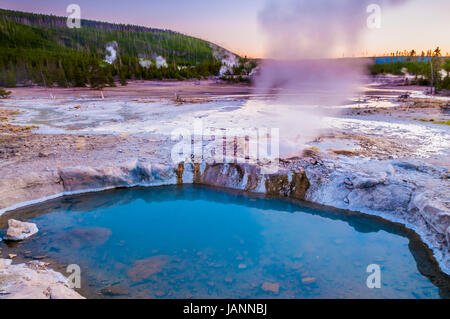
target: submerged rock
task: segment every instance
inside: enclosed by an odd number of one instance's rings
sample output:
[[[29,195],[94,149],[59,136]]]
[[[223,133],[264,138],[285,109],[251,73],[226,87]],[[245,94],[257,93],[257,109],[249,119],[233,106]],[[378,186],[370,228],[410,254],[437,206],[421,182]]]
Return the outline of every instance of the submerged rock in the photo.
[[[144,259],[136,261],[131,268],[127,271],[127,275],[131,278],[132,281],[137,283],[142,282],[146,280],[151,276],[162,271],[163,267],[167,264],[170,259],[170,257],[166,255],[157,255],[159,256],[154,256]]]
[[[12,219],[8,219],[8,227],[6,235],[4,238],[5,240],[16,241],[20,241],[25,239],[37,233],[38,231],[36,224],[32,223],[23,222],[16,220]]]
[[[316,282],[316,278],[312,277],[307,277],[305,278],[304,278],[301,280],[303,284],[311,284],[315,282]]]
[[[105,287],[100,290],[100,293],[105,296],[125,296],[129,294],[128,290],[119,286],[115,285],[116,286],[109,286]]]
[[[275,283],[275,284],[267,282],[264,282],[261,288],[262,290],[267,292],[271,292],[275,294],[278,294],[279,292],[279,284]]]
[[[73,229],[62,235],[62,240],[67,243],[73,248],[80,248],[86,246],[95,247],[100,246],[106,243],[109,239],[113,232],[110,229],[101,227],[79,227]]]

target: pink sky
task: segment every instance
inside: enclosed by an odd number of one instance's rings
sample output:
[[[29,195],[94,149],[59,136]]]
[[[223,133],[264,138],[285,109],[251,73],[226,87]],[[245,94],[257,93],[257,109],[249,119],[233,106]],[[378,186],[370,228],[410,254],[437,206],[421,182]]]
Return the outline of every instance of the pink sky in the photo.
[[[239,54],[254,57],[268,57],[266,53],[266,38],[258,23],[258,14],[266,4],[266,0],[230,0],[226,1],[194,0],[190,1],[176,0],[155,1],[151,0],[107,1],[99,0],[95,1],[81,0],[62,1],[58,0],[20,0],[2,0],[1,8],[60,15],[66,15],[66,6],[71,3],[76,3],[80,5],[83,18],[114,22],[135,24],[174,30],[208,40],[223,46]],[[350,52],[345,52],[346,56],[360,56],[366,52],[370,55],[379,54],[389,51],[414,49],[418,52],[440,46],[443,53],[450,52],[450,0],[411,0],[405,4],[382,12],[381,29],[368,29],[363,32],[361,42]],[[343,52],[335,52],[334,56],[342,56]]]

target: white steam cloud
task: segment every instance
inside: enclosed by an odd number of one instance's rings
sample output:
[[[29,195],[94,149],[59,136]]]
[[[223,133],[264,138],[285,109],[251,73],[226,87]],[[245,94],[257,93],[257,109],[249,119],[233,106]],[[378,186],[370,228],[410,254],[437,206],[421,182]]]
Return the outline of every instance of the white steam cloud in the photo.
[[[139,64],[143,67],[148,69],[153,65],[154,65],[159,69],[163,67],[168,67],[168,65],[165,59],[161,56],[157,56],[154,61],[144,58],[139,58]]]
[[[271,0],[258,16],[261,27],[268,39],[268,44],[265,55],[278,59],[319,58],[325,58],[350,51],[356,47],[362,31],[367,27],[367,17],[368,19],[367,7],[375,1],[371,0],[289,0],[279,1]],[[407,2],[407,0],[377,0],[376,3],[381,6],[383,13],[391,6]]]
[[[153,63],[152,61],[147,59],[141,58],[139,58],[139,64],[143,67],[149,69],[150,67]]]
[[[162,56],[158,56],[157,58],[156,56],[156,66],[159,70],[162,67],[166,67],[167,69],[168,65],[166,61]]]
[[[163,67],[168,67],[168,65],[165,59],[161,56],[157,56],[154,61],[147,59],[143,58],[139,58],[139,64],[143,67],[149,69],[154,63],[156,67],[157,68],[159,69]]]
[[[238,65],[239,64],[238,57],[234,54],[222,48],[215,45],[211,45],[213,49],[213,54],[214,58],[221,62],[222,65],[218,75],[222,76],[225,75],[228,71],[232,71],[234,67]]]
[[[112,42],[107,44],[106,47],[107,54],[104,61],[107,63],[112,64],[114,63],[117,58],[117,53],[118,45],[116,41],[114,41]]]
[[[227,71],[232,71],[234,67],[238,65],[238,60],[234,54],[228,53],[221,59],[222,65],[218,75],[222,76],[225,75]]]
[[[365,60],[347,59],[331,60],[326,58],[335,57],[338,53],[353,51],[358,44],[363,30],[367,27],[367,7],[374,0],[290,0],[280,1],[270,0],[258,16],[260,26],[267,39],[266,56],[274,59],[264,61],[255,79],[255,86],[257,93],[277,93],[279,103],[275,103],[283,114],[293,107],[297,107],[295,119],[288,115],[279,117],[285,119],[278,122],[281,140],[280,144],[290,149],[281,150],[284,155],[298,155],[304,143],[317,136],[321,118],[326,115],[323,106],[336,105],[353,96],[363,81]],[[379,5],[385,10],[388,6],[405,2],[407,0],[378,0]]]

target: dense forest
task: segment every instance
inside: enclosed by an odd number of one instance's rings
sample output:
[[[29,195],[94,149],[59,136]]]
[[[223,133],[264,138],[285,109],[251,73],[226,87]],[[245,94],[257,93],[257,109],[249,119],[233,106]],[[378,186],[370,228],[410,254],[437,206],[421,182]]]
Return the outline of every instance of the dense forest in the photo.
[[[126,86],[127,80],[136,79],[175,79],[200,78],[219,74],[222,64],[211,43],[171,31],[128,25],[123,25],[85,20],[81,20],[81,28],[68,28],[66,24],[67,18],[13,11],[0,9],[0,86],[11,87],[18,85],[35,85],[68,87],[70,86],[100,88],[106,86],[114,86],[117,81]],[[164,62],[158,64],[158,59]]]
[[[450,59],[447,57],[442,57],[441,51],[439,47],[434,50],[428,50],[427,53],[423,52],[420,56],[416,55],[415,49],[411,51],[406,55],[401,56],[392,54],[392,56],[395,60],[395,62],[387,63],[373,64],[369,65],[369,70],[372,75],[383,74],[403,75],[407,73],[414,76],[412,79],[405,79],[405,85],[417,85],[432,86],[439,90],[450,90]]]

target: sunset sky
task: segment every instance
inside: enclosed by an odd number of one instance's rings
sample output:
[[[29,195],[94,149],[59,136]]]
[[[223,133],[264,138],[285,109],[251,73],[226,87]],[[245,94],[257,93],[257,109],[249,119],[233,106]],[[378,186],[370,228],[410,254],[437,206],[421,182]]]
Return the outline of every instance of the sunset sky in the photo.
[[[69,1],[53,0],[2,0],[0,8],[65,16],[67,4],[77,3],[82,9],[82,18],[119,23],[134,24],[173,30],[205,39],[225,47],[239,54],[254,57],[269,57],[265,49],[267,40],[258,19],[261,12],[268,2],[264,0],[229,0],[225,1],[205,0],[166,0],[162,1],[144,0],[112,1],[95,0],[73,0]],[[416,48],[418,52],[440,46],[444,54],[450,51],[450,0],[410,0],[401,5],[382,11],[381,29],[367,29],[363,31],[361,43],[350,52],[345,52],[346,55],[360,56],[364,53],[371,55],[392,51]],[[341,56],[343,52],[335,52],[334,56]]]

